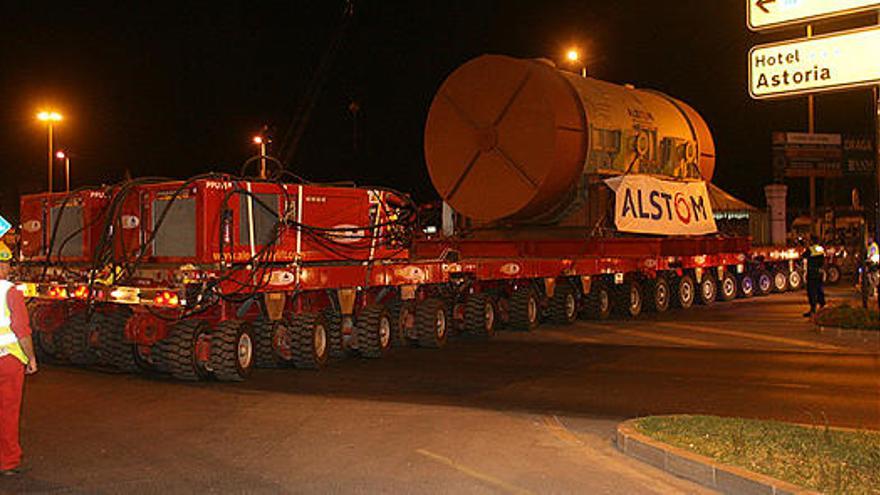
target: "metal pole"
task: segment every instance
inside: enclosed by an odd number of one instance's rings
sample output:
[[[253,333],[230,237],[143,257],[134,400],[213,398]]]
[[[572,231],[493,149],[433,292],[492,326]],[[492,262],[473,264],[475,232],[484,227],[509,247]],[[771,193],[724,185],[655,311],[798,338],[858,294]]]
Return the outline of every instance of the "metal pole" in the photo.
[[[810,218],[810,230],[812,234],[818,234],[817,230],[816,213],[816,175],[810,175],[809,180],[809,196]],[[815,102],[814,95],[810,94],[808,97],[808,134],[815,134]],[[808,40],[813,37],[813,28],[812,24],[808,24],[806,28],[806,36]]]
[[[261,162],[260,175],[261,180],[266,178],[266,138],[263,138],[260,143]]]
[[[70,159],[69,155],[65,157],[65,174],[66,188],[66,192],[69,193],[70,191]]]
[[[51,193],[53,192],[53,162],[54,158],[53,149],[53,126],[50,120],[48,127],[48,192]]]
[[[880,85],[873,87],[873,95],[875,115],[875,168],[876,182],[875,213],[875,240],[880,240]]]

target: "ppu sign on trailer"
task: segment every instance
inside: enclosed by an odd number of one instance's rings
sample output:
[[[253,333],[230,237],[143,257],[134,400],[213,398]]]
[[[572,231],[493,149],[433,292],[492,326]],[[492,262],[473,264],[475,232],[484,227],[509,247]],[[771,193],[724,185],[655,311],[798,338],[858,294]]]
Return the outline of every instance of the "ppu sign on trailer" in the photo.
[[[697,235],[715,233],[717,230],[705,182],[679,182],[662,180],[647,176],[621,176],[605,180],[615,193],[615,223],[618,230],[623,232],[668,235]]]

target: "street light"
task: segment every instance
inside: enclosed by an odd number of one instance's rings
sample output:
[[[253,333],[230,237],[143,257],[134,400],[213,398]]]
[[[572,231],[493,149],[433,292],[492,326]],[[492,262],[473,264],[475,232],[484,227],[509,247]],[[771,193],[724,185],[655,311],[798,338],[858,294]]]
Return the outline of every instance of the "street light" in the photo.
[[[63,120],[62,115],[56,111],[44,110],[37,113],[37,118],[39,121],[46,122],[48,129],[48,192],[51,193],[53,189],[53,166],[53,130],[54,124]]]
[[[266,147],[269,140],[260,135],[258,135],[253,137],[253,143],[260,146],[260,178],[265,180],[266,176]]]
[[[65,178],[66,192],[69,193],[70,191],[70,156],[62,150],[59,150],[55,156],[60,160],[64,160],[65,166]]]
[[[587,75],[586,66],[580,63],[581,57],[579,50],[576,48],[570,48],[565,55],[566,60],[569,65],[577,67],[578,64],[580,64],[579,71],[582,77],[586,77]]]

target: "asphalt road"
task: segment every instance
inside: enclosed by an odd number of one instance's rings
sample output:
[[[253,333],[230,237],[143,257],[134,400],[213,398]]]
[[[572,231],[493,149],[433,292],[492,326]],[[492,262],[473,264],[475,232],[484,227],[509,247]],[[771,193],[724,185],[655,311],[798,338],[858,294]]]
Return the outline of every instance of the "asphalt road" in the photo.
[[[628,321],[581,322],[569,327],[544,326],[532,333],[502,333],[490,342],[458,337],[445,350],[402,349],[379,361],[348,359],[319,372],[259,369],[246,384],[178,383],[159,377],[132,376],[47,366],[27,382],[23,426],[27,472],[18,479],[0,479],[0,493],[704,493],[703,489],[618,454],[612,443],[613,430],[620,420],[649,414],[698,413],[780,419],[789,421],[880,429],[880,348],[853,339],[842,341],[814,333],[804,317],[803,292],[735,302]],[[831,299],[850,297],[848,291],[836,290]]]

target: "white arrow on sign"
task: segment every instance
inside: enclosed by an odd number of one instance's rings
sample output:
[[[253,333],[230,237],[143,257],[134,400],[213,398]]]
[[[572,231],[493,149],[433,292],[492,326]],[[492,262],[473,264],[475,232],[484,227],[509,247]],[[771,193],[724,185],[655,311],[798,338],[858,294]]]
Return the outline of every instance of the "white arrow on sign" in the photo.
[[[749,53],[749,90],[752,97],[758,99],[781,97],[866,86],[880,83],[880,26],[805,39],[755,46]]]
[[[759,31],[780,28],[796,24],[809,22],[835,16],[880,9],[880,1],[874,0],[747,0],[748,26],[751,30]]]

